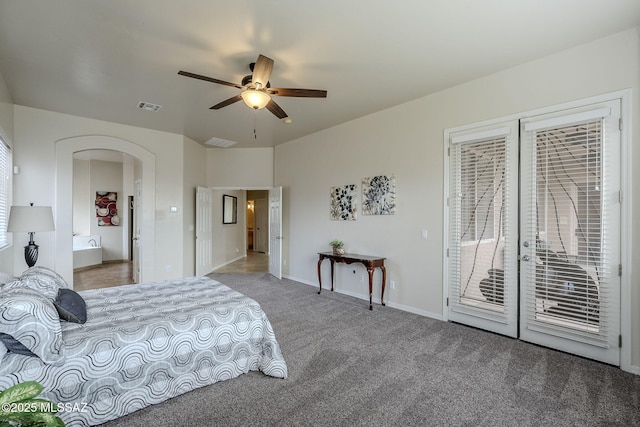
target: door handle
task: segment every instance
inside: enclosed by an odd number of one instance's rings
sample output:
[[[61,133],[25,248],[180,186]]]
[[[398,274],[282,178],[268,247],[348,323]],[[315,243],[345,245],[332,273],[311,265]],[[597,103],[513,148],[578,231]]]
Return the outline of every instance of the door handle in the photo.
[[[529,255],[524,255],[522,258],[523,261],[530,261],[530,259],[531,259]]]

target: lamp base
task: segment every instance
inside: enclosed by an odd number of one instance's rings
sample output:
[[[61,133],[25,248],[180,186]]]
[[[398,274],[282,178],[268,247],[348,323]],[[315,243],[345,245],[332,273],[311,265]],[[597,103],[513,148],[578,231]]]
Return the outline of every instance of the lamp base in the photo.
[[[26,262],[29,267],[33,267],[36,263],[38,256],[38,250],[39,246],[32,242],[30,242],[26,247],[25,245],[24,250],[25,260]]]

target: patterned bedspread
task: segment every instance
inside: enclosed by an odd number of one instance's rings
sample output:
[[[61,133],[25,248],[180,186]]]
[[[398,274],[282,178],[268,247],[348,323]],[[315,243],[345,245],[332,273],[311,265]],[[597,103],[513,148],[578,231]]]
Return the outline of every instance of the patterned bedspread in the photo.
[[[164,282],[108,288],[80,292],[87,304],[88,320],[84,325],[62,321],[63,337],[66,348],[66,362],[61,366],[46,365],[37,358],[11,353],[5,356],[0,367],[0,390],[22,381],[33,380],[40,382],[46,388],[41,396],[72,411],[57,414],[69,425],[93,425],[102,423],[200,387],[235,377],[254,369],[274,377],[287,378],[287,368],[270,323],[258,303],[220,283],[205,277]]]

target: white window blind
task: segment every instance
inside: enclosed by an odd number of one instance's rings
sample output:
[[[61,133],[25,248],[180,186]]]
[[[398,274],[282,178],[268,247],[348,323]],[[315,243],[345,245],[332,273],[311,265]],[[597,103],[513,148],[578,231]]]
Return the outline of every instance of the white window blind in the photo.
[[[4,140],[0,137],[0,248],[7,246],[9,243],[7,228],[9,212],[10,185],[11,161],[11,152],[9,147]]]

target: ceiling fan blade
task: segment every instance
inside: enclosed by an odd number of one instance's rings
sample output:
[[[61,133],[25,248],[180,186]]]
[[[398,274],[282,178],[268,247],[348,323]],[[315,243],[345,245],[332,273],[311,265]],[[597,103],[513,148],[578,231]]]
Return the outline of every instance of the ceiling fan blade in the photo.
[[[266,91],[270,94],[274,96],[299,97],[322,98],[326,98],[327,94],[326,90],[305,89],[285,88],[270,88]]]
[[[273,67],[274,61],[267,57],[260,54],[254,66],[252,77],[253,84],[260,83],[261,87],[266,87],[270,77]]]
[[[289,116],[284,112],[284,111],[272,98],[266,106],[267,109],[277,117],[280,119],[283,119]]]
[[[233,97],[219,103],[209,108],[212,109],[217,110],[237,102],[242,99],[241,95],[240,94]]]
[[[177,74],[181,75],[210,82],[242,89],[242,86],[241,86],[237,84],[217,79],[181,70]]]

